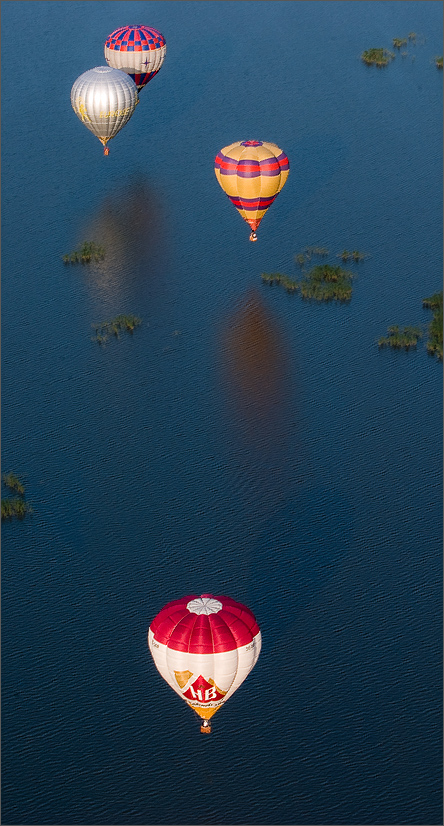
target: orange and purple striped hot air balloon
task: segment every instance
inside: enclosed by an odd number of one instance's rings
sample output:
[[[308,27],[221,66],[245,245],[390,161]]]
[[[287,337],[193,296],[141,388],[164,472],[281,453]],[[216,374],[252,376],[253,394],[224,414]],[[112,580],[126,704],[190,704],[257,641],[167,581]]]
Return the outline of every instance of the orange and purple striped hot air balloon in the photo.
[[[285,184],[289,173],[289,160],[283,151],[274,143],[253,140],[234,143],[220,150],[215,160],[215,174],[220,185],[243,218],[251,228],[250,240],[257,240],[256,231],[265,213]]]

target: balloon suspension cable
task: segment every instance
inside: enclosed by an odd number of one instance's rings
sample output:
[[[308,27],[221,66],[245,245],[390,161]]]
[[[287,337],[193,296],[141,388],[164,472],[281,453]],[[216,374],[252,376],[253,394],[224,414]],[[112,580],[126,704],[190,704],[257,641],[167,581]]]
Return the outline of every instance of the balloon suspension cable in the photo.
[[[200,728],[201,733],[211,733],[211,726],[208,720],[203,720],[203,721]]]

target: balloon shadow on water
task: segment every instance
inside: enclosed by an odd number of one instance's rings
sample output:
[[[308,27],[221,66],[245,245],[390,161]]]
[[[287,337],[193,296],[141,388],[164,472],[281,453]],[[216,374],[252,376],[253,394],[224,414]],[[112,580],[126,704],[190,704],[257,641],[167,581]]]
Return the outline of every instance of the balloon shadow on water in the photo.
[[[106,195],[94,215],[85,222],[81,229],[80,240],[92,240],[105,248],[105,259],[89,269],[96,288],[109,297],[127,291],[129,286],[139,287],[148,283],[151,289],[157,290],[161,284],[160,274],[166,270],[170,247],[167,236],[167,225],[166,212],[162,193],[142,174],[137,174],[124,184]]]

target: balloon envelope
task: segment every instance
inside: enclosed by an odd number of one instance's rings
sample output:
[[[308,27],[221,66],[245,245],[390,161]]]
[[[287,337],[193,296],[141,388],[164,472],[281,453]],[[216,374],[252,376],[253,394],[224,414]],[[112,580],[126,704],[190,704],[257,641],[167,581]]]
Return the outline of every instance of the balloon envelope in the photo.
[[[228,597],[204,594],[200,596],[191,595],[169,603],[160,611],[151,624],[148,634],[148,644],[156,666],[161,675],[176,693],[205,720],[210,719],[243,682],[257,661],[261,646],[261,633],[254,616],[248,608]]]
[[[122,70],[130,76],[136,84],[139,91],[157,74],[161,67],[166,53],[166,44],[163,35],[153,27],[142,26],[127,26],[119,28],[112,32],[106,40],[104,49],[105,59],[109,66]]]
[[[257,228],[265,213],[285,184],[289,173],[289,161],[284,152],[274,143],[252,140],[234,143],[222,149],[215,158],[215,172],[218,182],[238,211],[254,232]]]
[[[84,72],[74,83],[71,92],[71,104],[76,114],[84,124],[101,142],[105,146],[108,141],[113,138],[128,121],[133,113],[138,101],[137,89],[133,81],[123,72],[104,65]]]

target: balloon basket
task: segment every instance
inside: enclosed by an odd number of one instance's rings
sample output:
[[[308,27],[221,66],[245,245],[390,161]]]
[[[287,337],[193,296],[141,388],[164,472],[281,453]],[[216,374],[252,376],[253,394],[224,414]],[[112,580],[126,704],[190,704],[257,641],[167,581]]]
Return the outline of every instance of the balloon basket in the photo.
[[[200,729],[201,733],[205,733],[207,734],[211,733],[211,725],[210,725],[206,722],[200,726]]]

